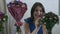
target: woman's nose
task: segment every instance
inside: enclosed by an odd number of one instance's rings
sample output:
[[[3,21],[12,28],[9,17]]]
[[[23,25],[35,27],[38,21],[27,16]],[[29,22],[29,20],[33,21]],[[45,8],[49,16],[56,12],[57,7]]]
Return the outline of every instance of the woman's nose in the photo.
[[[42,12],[38,11],[38,15],[40,15],[40,13]]]

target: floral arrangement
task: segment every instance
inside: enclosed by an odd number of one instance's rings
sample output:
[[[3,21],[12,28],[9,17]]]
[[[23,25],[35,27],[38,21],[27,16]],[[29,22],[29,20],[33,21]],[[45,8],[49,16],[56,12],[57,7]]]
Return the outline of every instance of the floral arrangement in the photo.
[[[7,15],[6,15],[0,11],[0,31],[3,31],[4,28],[3,23],[7,21],[8,18]]]
[[[49,12],[45,14],[42,19],[39,20],[40,24],[45,24],[48,31],[48,34],[51,34],[51,31],[53,27],[56,23],[59,23],[59,20],[58,15],[55,14],[51,12]]]
[[[20,26],[24,25],[23,24],[21,21],[22,17],[23,18],[25,11],[26,13],[27,7],[26,3],[24,3],[20,1],[12,1],[14,2],[10,2],[7,6],[10,13],[16,21],[14,25],[15,27],[16,25],[17,32],[21,31]]]

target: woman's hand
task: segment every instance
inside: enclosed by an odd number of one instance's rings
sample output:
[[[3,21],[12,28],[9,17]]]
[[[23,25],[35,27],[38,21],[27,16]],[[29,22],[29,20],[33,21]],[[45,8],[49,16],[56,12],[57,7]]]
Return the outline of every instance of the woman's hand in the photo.
[[[40,17],[34,20],[34,22],[36,27],[38,28],[40,26],[39,21],[41,18]]]

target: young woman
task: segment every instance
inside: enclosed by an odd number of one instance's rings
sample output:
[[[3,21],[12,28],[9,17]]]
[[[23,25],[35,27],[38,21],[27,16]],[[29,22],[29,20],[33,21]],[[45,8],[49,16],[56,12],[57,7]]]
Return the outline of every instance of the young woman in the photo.
[[[41,3],[37,2],[32,6],[31,11],[31,17],[27,18],[28,19],[24,19],[26,23],[25,24],[24,26],[25,30],[25,34],[47,34],[47,30],[45,24],[39,24],[39,18],[40,20],[43,16],[45,12],[44,7]]]

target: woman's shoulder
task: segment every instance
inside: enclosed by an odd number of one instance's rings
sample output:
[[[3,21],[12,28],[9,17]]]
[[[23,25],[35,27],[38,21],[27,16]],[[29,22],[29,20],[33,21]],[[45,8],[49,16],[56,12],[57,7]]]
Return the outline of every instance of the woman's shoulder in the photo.
[[[29,17],[27,18],[23,19],[25,20],[28,20],[32,18]]]
[[[31,22],[31,18],[29,17],[23,20],[28,23]]]
[[[24,20],[24,21],[28,21],[32,18],[29,17],[25,19]]]

